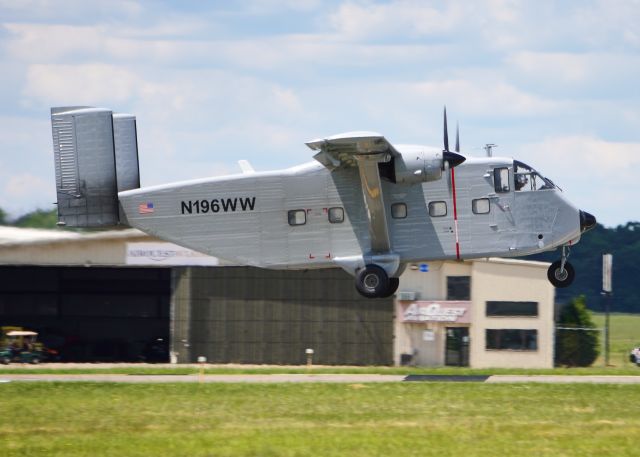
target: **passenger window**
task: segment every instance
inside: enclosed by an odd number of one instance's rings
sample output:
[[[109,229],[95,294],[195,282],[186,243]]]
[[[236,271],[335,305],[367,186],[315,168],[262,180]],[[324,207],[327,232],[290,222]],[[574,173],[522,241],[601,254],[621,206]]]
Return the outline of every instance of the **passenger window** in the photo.
[[[407,217],[407,207],[405,203],[394,203],[391,207],[391,213],[393,218],[396,219],[403,219]]]
[[[292,210],[288,211],[288,221],[289,225],[294,226],[302,225],[306,224],[306,211],[303,209],[296,210]]]
[[[494,168],[494,183],[495,191],[499,193],[505,193],[510,191],[509,176],[509,168]]]
[[[344,220],[344,211],[342,207],[333,207],[328,209],[328,218],[330,223],[342,223]]]
[[[447,215],[447,207],[446,202],[442,201],[435,201],[429,203],[429,215],[432,217],[442,217]]]
[[[476,199],[472,200],[472,210],[474,214],[486,214],[490,212],[490,203],[489,199],[485,198],[481,198],[483,199]]]

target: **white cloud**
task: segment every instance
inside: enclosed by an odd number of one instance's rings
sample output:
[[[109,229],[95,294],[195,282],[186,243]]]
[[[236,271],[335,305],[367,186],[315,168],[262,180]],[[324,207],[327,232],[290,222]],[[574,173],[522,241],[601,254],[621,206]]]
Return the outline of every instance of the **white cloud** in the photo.
[[[540,142],[522,147],[521,151],[527,155],[538,158],[549,163],[553,163],[553,167],[563,172],[574,173],[577,169],[587,181],[595,182],[615,176],[617,180],[633,179],[635,181],[640,173],[640,143],[627,143],[606,141],[595,137],[574,135],[569,136],[549,138]]]
[[[458,112],[476,115],[481,115],[493,117],[498,116],[531,116],[549,113],[557,109],[560,105],[559,101],[545,99],[525,92],[505,82],[495,81],[473,81],[456,79],[454,80],[430,81],[410,85],[410,91],[416,95],[425,99],[432,105],[438,106],[449,105],[455,108]]]
[[[640,69],[640,57],[635,54],[592,52],[573,53],[569,52],[542,52],[520,51],[509,55],[505,61],[510,70],[514,70],[514,76],[523,81],[529,82],[538,86],[543,85],[543,89],[556,88],[561,90],[574,92],[580,89],[595,87],[610,93],[616,93],[622,84],[635,83],[636,75]]]
[[[447,6],[441,10],[424,2],[412,1],[397,1],[389,3],[381,4],[348,2],[340,5],[335,13],[331,15],[330,22],[340,36],[350,39],[360,39],[371,38],[375,40],[395,35],[410,36],[431,36],[451,31],[461,22],[465,14],[462,7],[453,3],[442,3]]]
[[[81,0],[0,0],[0,12],[4,16],[13,18],[26,19],[55,20],[67,23],[80,20],[87,21],[96,21],[111,18],[129,19],[139,17],[145,10],[141,2],[130,0],[89,1]]]
[[[37,99],[49,103],[79,103],[91,104],[105,102],[120,102],[128,100],[138,93],[142,92],[153,93],[154,87],[140,78],[131,70],[112,65],[102,64],[67,65],[45,65],[35,64],[29,66],[27,70],[26,81],[23,93],[25,97]]]

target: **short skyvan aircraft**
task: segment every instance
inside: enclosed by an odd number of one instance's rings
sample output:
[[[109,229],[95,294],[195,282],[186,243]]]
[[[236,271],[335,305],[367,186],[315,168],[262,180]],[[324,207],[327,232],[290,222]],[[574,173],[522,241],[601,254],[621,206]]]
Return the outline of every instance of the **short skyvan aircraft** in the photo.
[[[398,289],[400,275],[408,263],[431,260],[524,256],[561,247],[561,258],[548,269],[548,278],[555,287],[567,287],[576,275],[567,259],[570,247],[579,241],[581,233],[596,225],[595,217],[574,207],[563,195],[561,189],[530,166],[510,158],[492,157],[472,158],[461,154],[457,131],[454,151],[449,151],[446,111],[444,117],[444,148],[390,143],[383,135],[371,132],[351,132],[306,142],[315,153],[313,162],[279,171],[257,172],[245,161],[240,162],[242,174],[140,188],[136,123],[134,116],[91,107],[51,108],[59,224],[77,227],[132,226],[156,237],[240,264],[276,269],[311,269],[341,267],[355,277],[355,285],[360,294],[369,298],[390,296]]]

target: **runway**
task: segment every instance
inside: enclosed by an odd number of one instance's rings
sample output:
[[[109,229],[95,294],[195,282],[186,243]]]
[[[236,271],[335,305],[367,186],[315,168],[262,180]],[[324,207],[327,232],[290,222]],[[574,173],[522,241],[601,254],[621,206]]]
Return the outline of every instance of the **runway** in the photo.
[[[571,376],[555,375],[497,375],[485,377],[471,376],[420,376],[361,374],[263,374],[213,375],[137,375],[115,374],[0,374],[0,383],[15,382],[91,382],[114,383],[268,383],[344,383],[353,384],[357,383],[412,382],[467,382],[496,384],[513,383],[543,383],[564,384],[579,383],[602,384],[640,384],[640,376],[633,376],[575,375]]]

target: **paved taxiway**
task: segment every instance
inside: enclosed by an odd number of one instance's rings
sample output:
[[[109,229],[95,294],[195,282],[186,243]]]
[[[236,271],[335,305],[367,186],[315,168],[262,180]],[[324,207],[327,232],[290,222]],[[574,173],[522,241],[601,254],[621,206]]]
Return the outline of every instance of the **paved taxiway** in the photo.
[[[205,375],[201,377],[197,374],[187,375],[135,375],[113,374],[0,374],[0,382],[102,382],[125,383],[183,383],[188,382],[223,383],[345,383],[400,382],[405,381],[407,377],[403,375],[350,374],[263,374],[215,375]],[[640,384],[640,376],[587,376],[537,375],[533,376],[523,375],[497,375],[490,376],[482,382],[491,383],[583,383],[606,384]],[[445,376],[419,380],[429,382],[446,382],[451,381],[464,382],[462,375],[456,379],[449,379]],[[479,382],[473,377],[469,377],[468,382]]]

